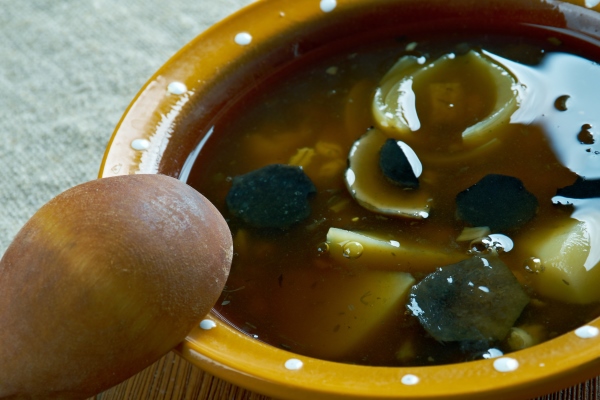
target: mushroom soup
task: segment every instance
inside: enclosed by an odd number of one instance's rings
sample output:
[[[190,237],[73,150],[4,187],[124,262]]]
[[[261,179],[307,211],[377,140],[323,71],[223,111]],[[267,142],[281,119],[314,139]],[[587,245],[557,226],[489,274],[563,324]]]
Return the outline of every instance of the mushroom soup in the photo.
[[[596,110],[600,97],[600,67],[592,61],[600,58],[595,47],[563,32],[522,25],[510,35],[463,30],[450,34],[414,34],[340,43],[299,57],[239,98],[217,116],[211,135],[202,145],[187,182],[208,197],[226,217],[234,237],[234,260],[227,285],[214,309],[225,320],[255,339],[306,356],[355,364],[393,366],[443,364],[495,357],[545,341],[575,328],[598,316],[600,309],[600,247],[598,233],[600,201],[600,147],[595,140],[595,129],[600,126]]]

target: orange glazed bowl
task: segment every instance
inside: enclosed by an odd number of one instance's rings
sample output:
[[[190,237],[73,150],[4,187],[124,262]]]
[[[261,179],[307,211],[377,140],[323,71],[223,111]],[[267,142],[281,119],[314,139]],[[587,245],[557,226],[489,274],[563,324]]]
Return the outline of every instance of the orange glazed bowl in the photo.
[[[348,48],[354,42],[364,44],[383,36],[402,38],[409,33],[424,31],[442,33],[446,30],[469,29],[480,32],[493,31],[520,32],[518,27],[542,26],[553,32],[569,34],[591,47],[600,47],[600,16],[597,1],[471,0],[264,0],[255,2],[204,32],[183,48],[147,82],[125,112],[108,145],[99,173],[100,177],[130,174],[165,174],[187,181],[194,162],[207,143],[220,133],[212,127],[222,115],[249,91],[289,65],[302,62],[306,57],[325,57],[330,49]],[[561,334],[545,342],[495,358],[435,366],[391,367],[365,366],[328,361],[297,354],[265,343],[235,328],[213,310],[177,349],[180,355],[207,372],[243,387],[281,399],[503,399],[530,398],[564,388],[600,374],[600,319],[589,320],[582,329]]]

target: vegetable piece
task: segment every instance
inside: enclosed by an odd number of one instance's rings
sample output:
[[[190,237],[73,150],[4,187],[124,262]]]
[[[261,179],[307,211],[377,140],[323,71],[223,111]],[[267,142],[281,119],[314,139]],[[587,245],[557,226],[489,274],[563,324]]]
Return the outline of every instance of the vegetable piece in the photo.
[[[514,276],[505,264],[496,257],[483,258],[473,257],[458,263],[443,267],[429,275],[411,289],[409,303],[407,307],[432,337],[441,342],[465,341],[470,342],[492,341],[504,339],[528,302],[529,299]]]
[[[422,171],[422,166],[414,151],[403,142],[398,142],[393,139],[387,139],[381,148],[380,153],[379,165],[384,175],[391,183],[404,188],[412,189],[420,187],[418,178]]]
[[[151,364],[176,346],[209,311],[223,288],[229,271],[232,254],[231,236],[226,223],[217,210],[198,192],[176,179],[158,175],[127,175],[96,180],[74,187],[59,195],[38,210],[19,232],[0,261],[0,398],[55,399],[84,399],[117,384]]]
[[[297,166],[305,168],[310,164],[316,154],[314,149],[305,147],[298,149],[296,153],[289,159],[288,164],[293,166]]]
[[[491,233],[489,227],[485,226],[483,227],[467,227],[463,228],[462,232],[456,239],[457,242],[466,241],[471,241],[484,238]]]
[[[464,144],[471,147],[484,144],[496,137],[498,128],[507,123],[520,104],[519,86],[515,78],[505,67],[486,55],[475,51],[470,51],[464,55],[447,54],[432,62],[427,63],[424,57],[404,56],[394,65],[382,79],[374,97],[372,108],[375,119],[379,127],[398,138],[421,129],[422,125],[430,123],[440,126],[451,126],[459,128]],[[497,95],[494,104],[490,105],[489,110],[481,108],[484,103],[478,91],[478,85],[467,85],[468,81],[479,75],[486,77],[483,81],[491,82]],[[425,119],[419,115],[418,105],[420,97],[428,98],[428,115]],[[438,82],[440,71],[459,71],[454,80]],[[423,82],[430,82],[421,89]],[[431,83],[434,74],[437,78]],[[467,115],[464,121],[462,115]]]
[[[382,79],[373,99],[372,111],[378,126],[382,129],[387,130],[388,128],[402,134],[405,134],[419,129],[421,125],[415,107],[415,95],[412,89],[413,74],[417,72],[422,66],[420,59],[414,56],[404,56],[390,69]]]
[[[380,130],[373,128],[355,142],[349,153],[348,162],[348,168],[345,174],[345,183],[350,193],[360,205],[369,210],[379,213],[392,216],[419,219],[428,218],[431,200],[427,191],[422,188],[418,190],[408,190],[390,183],[378,167],[380,150],[388,138]]]
[[[292,351],[302,348],[302,354],[314,354],[331,359],[340,359],[359,348],[367,338],[372,338],[385,321],[404,308],[410,287],[416,282],[410,273],[383,271],[365,271],[359,274],[347,274],[340,270],[321,269],[317,280],[302,267],[285,273],[281,282],[282,295],[277,304],[270,305],[274,315],[273,321],[284,320],[288,322],[276,327],[284,344],[290,346]],[[302,316],[302,318],[283,318],[290,315]],[[337,296],[330,296],[333,291]]]
[[[544,231],[541,235],[536,230],[522,240],[522,246],[530,250],[532,255],[540,260],[541,266],[536,273],[532,273],[527,276],[533,289],[541,295],[564,302],[584,304],[600,301],[600,268],[597,264],[597,260],[592,253],[591,239],[593,232],[587,222],[570,219],[560,225]]]
[[[461,192],[456,196],[457,214],[459,218],[473,226],[487,226],[493,231],[504,231],[518,228],[533,218],[537,212],[538,204],[536,197],[525,189],[522,182],[516,178],[504,175],[494,174],[489,174],[469,188]]]
[[[413,243],[401,243],[395,240],[382,238],[372,233],[355,232],[336,228],[330,228],[327,234],[327,242],[329,246],[329,253],[340,265],[381,270],[391,270],[409,272],[430,272],[441,266],[456,262],[465,259],[468,255],[454,251],[443,252],[436,247],[431,248]]]
[[[272,164],[234,178],[232,186],[226,198],[227,206],[231,214],[241,219],[250,225],[259,228],[287,228],[296,223],[303,220],[309,216],[311,211],[308,197],[316,192],[316,188],[300,167],[291,166],[282,164]]]
[[[545,328],[541,325],[526,325],[518,327],[512,327],[506,340],[506,341],[511,350],[515,351],[530,347],[545,340]]]

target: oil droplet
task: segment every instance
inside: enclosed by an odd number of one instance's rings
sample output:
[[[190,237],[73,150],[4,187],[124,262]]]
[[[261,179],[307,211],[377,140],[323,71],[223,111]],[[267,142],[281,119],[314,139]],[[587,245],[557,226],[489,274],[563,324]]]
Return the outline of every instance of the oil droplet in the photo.
[[[595,143],[593,133],[589,130],[593,127],[589,124],[586,124],[582,125],[581,129],[577,137],[578,141],[582,144],[585,144],[590,145]]]
[[[131,142],[131,147],[135,150],[140,151],[147,150],[150,146],[150,141],[146,139],[136,139]]]
[[[574,332],[577,336],[583,339],[586,339],[596,337],[600,332],[600,331],[597,327],[586,325],[576,329]]]
[[[408,375],[404,375],[401,379],[401,382],[406,385],[414,385],[418,383],[420,379],[416,375],[410,374],[406,374]]]
[[[350,242],[345,243],[343,247],[343,256],[347,258],[354,259],[359,258],[362,254],[364,249],[361,243],[354,241],[348,241]]]
[[[498,371],[501,372],[509,372],[514,371],[519,368],[519,364],[517,360],[512,358],[506,357],[502,357],[500,358],[496,358],[493,363],[494,368]]]
[[[320,7],[323,12],[330,12],[334,10],[336,8],[337,4],[336,0],[321,0],[320,3]]]
[[[326,254],[329,252],[329,244],[325,242],[321,242],[317,247],[317,251],[319,255]]]
[[[185,84],[181,82],[174,81],[169,84],[167,88],[168,92],[175,95],[179,95],[183,94],[187,92],[187,88]]]
[[[249,33],[245,32],[239,32],[235,37],[235,43],[239,45],[245,46],[250,44],[252,40],[252,36]]]
[[[285,368],[289,370],[298,370],[302,368],[303,367],[303,363],[302,361],[298,359],[292,358],[293,359],[288,359],[285,363]]]
[[[567,102],[570,97],[569,95],[562,95],[557,98],[554,103],[554,107],[559,111],[565,111],[568,109],[567,106]]]
[[[209,319],[205,319],[200,322],[200,328],[205,330],[209,330],[217,327],[217,324],[213,321]]]
[[[534,273],[538,274],[544,271],[545,268],[542,264],[540,259],[536,257],[531,257],[524,261],[524,267],[527,272]]]

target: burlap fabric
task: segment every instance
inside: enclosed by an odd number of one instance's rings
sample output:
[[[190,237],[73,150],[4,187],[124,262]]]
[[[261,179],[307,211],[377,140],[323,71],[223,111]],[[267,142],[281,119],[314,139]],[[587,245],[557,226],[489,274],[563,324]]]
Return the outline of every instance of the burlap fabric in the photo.
[[[37,0],[0,0],[0,255],[4,251],[20,228],[39,207],[59,193],[74,185],[96,178],[105,147],[122,113],[145,81],[183,45],[211,25],[245,5],[252,0]]]

